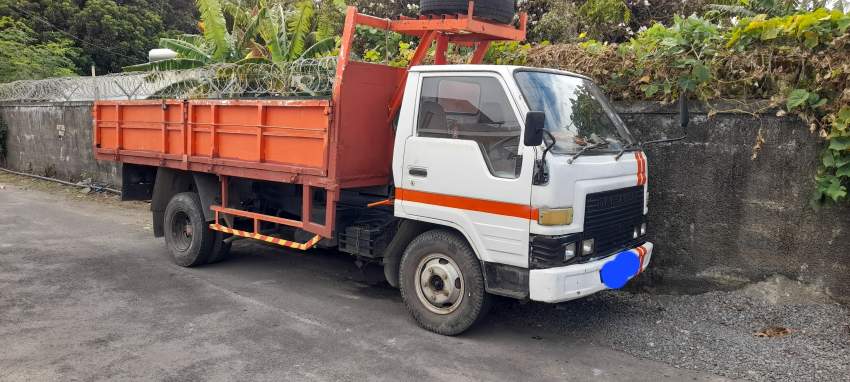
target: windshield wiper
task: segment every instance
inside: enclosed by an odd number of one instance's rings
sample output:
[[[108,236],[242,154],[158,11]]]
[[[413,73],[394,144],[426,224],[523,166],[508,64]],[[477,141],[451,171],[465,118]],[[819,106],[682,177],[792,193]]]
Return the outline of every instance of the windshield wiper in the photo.
[[[605,141],[603,142],[602,142],[585,146],[571,157],[568,161],[568,164],[572,164],[574,161],[576,159],[589,150],[605,147],[609,145],[609,142]]]
[[[630,149],[635,147],[640,148],[642,144],[638,143],[631,143],[624,145],[615,157],[615,161],[617,161],[621,158],[624,153]]]

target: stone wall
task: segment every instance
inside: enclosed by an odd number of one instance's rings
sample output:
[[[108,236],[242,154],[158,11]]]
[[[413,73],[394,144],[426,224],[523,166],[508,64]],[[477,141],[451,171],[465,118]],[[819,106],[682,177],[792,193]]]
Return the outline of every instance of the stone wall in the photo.
[[[0,105],[0,114],[8,127],[6,167],[13,170],[48,176],[64,180],[77,181],[90,178],[94,181],[114,185],[120,185],[120,165],[113,162],[95,161],[93,156],[92,139],[92,102],[72,102],[67,103],[32,104],[20,105]]]
[[[794,117],[778,117],[775,110],[751,114],[739,112],[720,112],[710,118],[705,107],[692,107],[688,139],[682,142],[648,146],[651,240],[657,244],[651,283],[696,291],[715,288],[732,287],[778,274],[824,287],[831,296],[843,302],[850,302],[850,210],[849,206],[827,207],[816,211],[808,205],[813,192],[815,173],[823,145],[802,121]],[[676,106],[663,106],[656,103],[630,103],[617,105],[621,115],[636,136],[643,141],[680,136]],[[715,110],[739,110],[742,105],[714,105]],[[764,140],[760,150],[754,150],[759,136]]]

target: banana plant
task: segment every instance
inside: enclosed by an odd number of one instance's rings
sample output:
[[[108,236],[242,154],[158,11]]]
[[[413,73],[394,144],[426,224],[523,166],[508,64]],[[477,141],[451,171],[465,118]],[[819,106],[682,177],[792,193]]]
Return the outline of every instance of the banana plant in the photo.
[[[247,7],[233,0],[196,0],[201,16],[200,27],[204,35],[185,35],[174,38],[162,38],[158,46],[177,52],[177,58],[125,67],[123,71],[141,71],[191,69],[218,63],[284,63],[306,58],[325,56],[334,51],[338,42],[338,33],[345,4],[344,0],[322,0],[318,7],[313,0],[299,0],[288,8],[279,2],[260,0],[254,7]]]

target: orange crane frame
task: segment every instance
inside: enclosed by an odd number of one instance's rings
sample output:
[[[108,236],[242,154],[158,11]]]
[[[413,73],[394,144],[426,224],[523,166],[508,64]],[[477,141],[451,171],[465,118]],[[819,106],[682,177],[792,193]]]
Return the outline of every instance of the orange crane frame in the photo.
[[[475,50],[469,61],[470,64],[479,64],[483,61],[492,41],[524,41],[526,36],[528,18],[526,13],[520,13],[518,28],[505,24],[500,24],[476,18],[474,14],[474,1],[469,1],[467,14],[461,14],[433,16],[421,16],[417,19],[405,17],[395,20],[385,19],[358,13],[355,6],[348,6],[342,38],[341,47],[336,76],[336,82],[344,81],[343,74],[350,59],[351,48],[355,37],[356,26],[361,25],[421,38],[408,67],[420,65],[426,57],[432,43],[436,40],[435,65],[447,64],[446,53],[449,43],[467,46],[475,45]],[[388,110],[388,120],[392,120],[400,109],[407,75],[406,71],[396,89]]]

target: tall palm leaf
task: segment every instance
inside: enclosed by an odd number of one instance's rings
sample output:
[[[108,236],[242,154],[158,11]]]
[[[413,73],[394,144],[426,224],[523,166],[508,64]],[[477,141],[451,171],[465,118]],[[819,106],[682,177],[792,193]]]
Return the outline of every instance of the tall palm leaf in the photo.
[[[333,37],[328,38],[324,39],[317,42],[305,50],[298,58],[299,59],[311,58],[318,57],[325,55],[329,52],[333,51],[336,46],[337,42],[337,38]]]
[[[302,55],[306,48],[306,42],[311,31],[313,21],[314,9],[314,4],[312,0],[301,0],[295,7],[295,14],[287,21],[287,30],[290,40],[286,56],[288,60],[292,60]]]
[[[264,8],[260,8],[253,17],[246,20],[246,24],[242,25],[242,35],[238,43],[237,50],[241,52],[250,48],[255,41],[257,37],[262,21],[267,18],[267,10]]]
[[[219,0],[195,0],[199,9],[203,23],[203,33],[205,38],[213,47],[213,58],[219,61],[224,61],[232,55],[231,37],[228,32],[222,6]]]
[[[286,61],[288,52],[288,39],[285,31],[281,30],[280,25],[285,25],[287,17],[281,4],[277,4],[267,13],[267,17],[261,21],[259,28],[260,35],[265,42],[273,61],[278,62]]]
[[[180,58],[195,60],[207,63],[212,61],[211,55],[201,46],[196,46],[186,41],[166,38],[162,38],[159,42],[160,48],[170,49],[177,53]]]
[[[208,52],[209,50],[208,44],[204,37],[196,34],[182,34],[175,37],[175,39],[188,43],[203,50]]]

